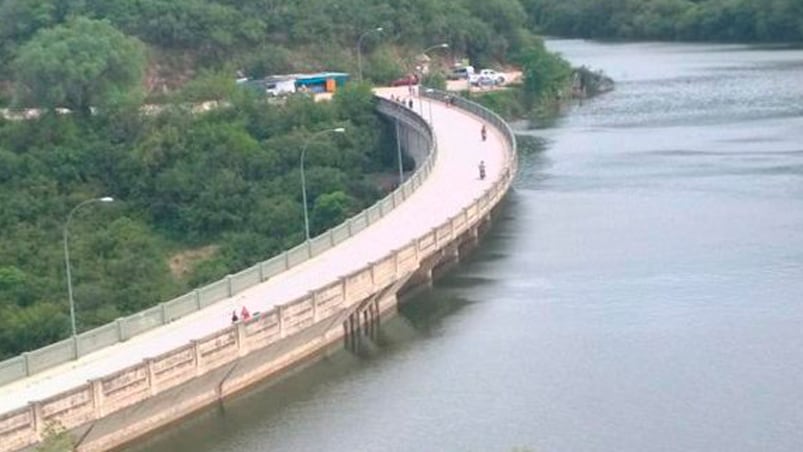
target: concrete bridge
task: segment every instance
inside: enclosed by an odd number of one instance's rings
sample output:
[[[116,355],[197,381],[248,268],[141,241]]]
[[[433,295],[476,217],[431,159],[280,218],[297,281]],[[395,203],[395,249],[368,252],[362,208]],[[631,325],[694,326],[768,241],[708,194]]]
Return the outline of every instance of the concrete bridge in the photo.
[[[416,171],[399,189],[341,225],[289,251],[208,286],[135,315],[0,364],[0,452],[29,448],[40,442],[47,425],[59,425],[69,430],[81,450],[102,450],[119,445],[216,402],[251,385],[325,353],[330,347],[353,344],[362,336],[374,333],[381,317],[395,314],[400,295],[431,282],[433,277],[476,244],[510,185],[517,169],[515,137],[501,118],[473,103],[432,90],[413,99],[413,109],[388,99],[392,96],[407,97],[407,89],[378,89],[378,112],[399,123],[403,147],[418,163]],[[255,316],[247,322],[231,323],[231,311],[245,305]],[[478,162],[485,161],[487,178],[478,179]],[[487,142],[479,137],[482,123],[488,128]]]

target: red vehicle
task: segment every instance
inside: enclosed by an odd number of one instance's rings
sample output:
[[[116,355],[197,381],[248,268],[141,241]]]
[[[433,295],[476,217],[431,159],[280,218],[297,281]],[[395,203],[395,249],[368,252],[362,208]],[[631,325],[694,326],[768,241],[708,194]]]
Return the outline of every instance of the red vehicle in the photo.
[[[415,85],[419,84],[419,77],[415,74],[409,74],[393,81],[389,84],[394,87],[402,86]]]

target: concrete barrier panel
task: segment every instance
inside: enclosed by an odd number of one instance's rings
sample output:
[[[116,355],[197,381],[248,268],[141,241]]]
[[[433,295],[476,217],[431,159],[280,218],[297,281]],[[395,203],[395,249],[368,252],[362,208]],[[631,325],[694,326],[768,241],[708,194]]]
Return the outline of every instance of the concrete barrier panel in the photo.
[[[395,205],[399,205],[400,204],[405,200],[404,195],[402,191],[401,190],[397,190],[393,192],[393,201]]]
[[[278,313],[276,309],[259,315],[246,323],[245,330],[247,345],[248,349],[253,350],[272,344],[281,338],[281,334]]]
[[[34,443],[35,427],[33,409],[29,406],[0,415],[0,449],[7,450],[16,450]]]
[[[199,288],[200,303],[201,307],[205,307],[223,299],[228,298],[228,279],[224,279],[210,284],[200,289]]]
[[[372,270],[373,285],[377,288],[383,288],[389,285],[396,280],[396,264],[395,255],[392,255],[374,264]]]
[[[149,396],[150,391],[149,384],[149,373],[148,366],[143,363],[122,370],[101,379],[100,381],[103,400],[103,412],[106,414],[113,412],[138,402]]]
[[[307,296],[294,302],[283,306],[281,311],[282,315],[282,324],[284,336],[289,336],[313,324],[314,323],[313,308],[313,300],[312,296]]]
[[[316,256],[324,252],[332,247],[331,238],[328,233],[319,236],[311,239],[310,246],[311,255]]]
[[[345,301],[343,290],[343,283],[339,281],[314,292],[314,297],[317,315],[318,319],[326,318],[342,307]]]
[[[1,385],[26,377],[26,368],[25,357],[24,356],[19,356],[0,362],[0,385]]]
[[[352,236],[366,228],[368,225],[366,216],[364,210],[362,213],[352,218],[351,223],[351,234]]]
[[[469,224],[473,224],[477,221],[478,213],[478,204],[475,202],[470,205],[466,210],[466,214],[467,220]]]
[[[389,213],[395,208],[393,195],[391,194],[384,198],[379,202],[380,208],[380,212],[381,210],[383,216]]]
[[[420,260],[428,256],[434,252],[436,243],[435,238],[435,232],[431,232],[420,238],[417,242],[418,248],[418,256]]]
[[[287,252],[287,256],[288,268],[293,267],[297,265],[306,261],[309,257],[309,249],[307,243],[302,243]]]
[[[194,292],[190,292],[165,303],[166,322],[170,322],[197,311],[197,304],[196,297]]]
[[[342,224],[337,227],[332,231],[334,243],[338,244],[342,242],[350,237],[348,228],[348,224]]]
[[[237,358],[237,343],[235,327],[230,327],[222,331],[206,337],[197,341],[197,348],[199,355],[200,365],[203,370],[212,369],[231,361]]]
[[[281,254],[270,259],[266,261],[262,262],[262,275],[264,280],[268,279],[279,274],[287,269],[287,262],[284,254]]]
[[[195,348],[193,344],[188,344],[177,349],[153,358],[150,363],[153,380],[151,383],[155,390],[159,392],[180,384],[196,376],[195,370],[196,366]]]
[[[258,264],[247,269],[232,275],[231,279],[232,289],[232,294],[238,293],[248,288],[255,286],[261,282],[259,264]]]
[[[366,210],[366,214],[369,224],[372,224],[381,219],[382,215],[379,204],[376,204]]]
[[[371,269],[369,267],[368,269],[356,272],[346,277],[346,304],[349,306],[362,300],[371,295],[373,288]]]
[[[110,323],[86,332],[78,336],[78,352],[79,356],[83,356],[95,351],[114,344],[119,341],[119,332],[116,324]]]
[[[455,236],[458,236],[467,228],[465,212],[463,212],[453,217],[452,222],[452,229]]]
[[[396,253],[397,267],[397,275],[403,275],[414,272],[418,268],[419,264],[417,257],[417,243],[411,243],[411,244],[401,249]]]
[[[74,344],[72,339],[67,339],[62,341],[52,344],[31,352],[28,355],[28,373],[33,374],[41,371],[72,360],[74,356]]]
[[[81,425],[93,419],[95,414],[95,410],[92,390],[91,385],[87,384],[80,387],[57,395],[40,402],[42,419],[46,425],[49,422],[57,422],[67,429]]]
[[[124,319],[125,325],[125,339],[127,339],[162,325],[162,308],[160,304],[139,313],[129,316]]]
[[[437,242],[440,247],[451,241],[452,237],[452,231],[451,222],[447,220],[447,223],[437,228]]]

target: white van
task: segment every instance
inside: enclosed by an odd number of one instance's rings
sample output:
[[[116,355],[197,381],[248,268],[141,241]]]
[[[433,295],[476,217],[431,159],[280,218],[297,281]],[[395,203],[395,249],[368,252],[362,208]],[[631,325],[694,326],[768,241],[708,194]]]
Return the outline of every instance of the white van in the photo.
[[[474,75],[475,71],[473,66],[461,66],[453,69],[448,78],[454,80],[458,80],[463,79],[468,80]]]

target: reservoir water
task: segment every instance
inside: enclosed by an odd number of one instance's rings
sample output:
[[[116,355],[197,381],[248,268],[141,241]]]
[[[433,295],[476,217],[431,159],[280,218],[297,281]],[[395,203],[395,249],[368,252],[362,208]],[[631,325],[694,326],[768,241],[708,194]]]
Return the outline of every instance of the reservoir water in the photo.
[[[730,45],[616,44],[553,39],[547,44],[576,64],[603,70],[617,81],[616,91],[571,107],[549,128],[523,132],[538,139],[521,153],[521,172],[496,224],[475,254],[429,291],[403,307],[401,315],[383,326],[380,339],[359,356],[342,351],[276,384],[253,390],[137,444],[135,450],[176,451],[513,451],[565,452],[588,451],[803,451],[803,51]]]

